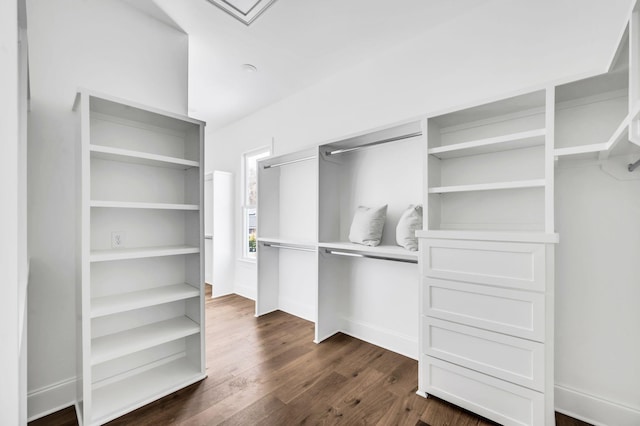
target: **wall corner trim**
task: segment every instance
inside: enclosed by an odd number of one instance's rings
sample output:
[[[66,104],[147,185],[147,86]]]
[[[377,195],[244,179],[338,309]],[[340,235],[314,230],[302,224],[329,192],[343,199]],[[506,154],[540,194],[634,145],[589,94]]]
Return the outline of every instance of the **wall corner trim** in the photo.
[[[616,425],[621,426],[632,426],[640,424],[640,409],[627,406],[623,404],[596,396],[568,387],[556,384],[555,387],[555,410],[569,416],[592,424],[596,426]]]
[[[32,421],[73,405],[76,403],[76,378],[75,376],[28,392],[27,398],[28,416],[28,421]]]

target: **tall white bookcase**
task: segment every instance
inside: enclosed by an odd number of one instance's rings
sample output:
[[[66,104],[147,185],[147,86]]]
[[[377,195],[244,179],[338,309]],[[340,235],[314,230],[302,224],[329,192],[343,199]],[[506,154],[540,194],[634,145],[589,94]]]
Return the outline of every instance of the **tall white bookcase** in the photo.
[[[203,188],[202,162],[204,122],[87,91],[80,91],[73,109],[79,112],[80,140],[78,158],[79,209],[77,299],[78,304],[77,411],[81,424],[102,424],[205,377],[204,337]]]

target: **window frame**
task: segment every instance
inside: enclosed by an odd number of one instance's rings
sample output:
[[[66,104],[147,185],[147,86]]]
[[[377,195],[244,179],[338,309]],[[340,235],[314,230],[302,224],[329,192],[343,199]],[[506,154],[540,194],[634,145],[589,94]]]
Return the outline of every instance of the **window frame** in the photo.
[[[241,157],[242,182],[241,193],[241,202],[242,226],[240,234],[240,260],[251,262],[256,262],[257,258],[257,251],[252,253],[249,249],[249,212],[254,210],[256,217],[256,235],[257,233],[257,199],[255,204],[249,204],[249,180],[247,164],[247,160],[251,157],[260,156],[258,160],[272,156],[272,145],[265,145],[260,147],[244,152]],[[256,186],[257,184],[257,169],[256,171]]]

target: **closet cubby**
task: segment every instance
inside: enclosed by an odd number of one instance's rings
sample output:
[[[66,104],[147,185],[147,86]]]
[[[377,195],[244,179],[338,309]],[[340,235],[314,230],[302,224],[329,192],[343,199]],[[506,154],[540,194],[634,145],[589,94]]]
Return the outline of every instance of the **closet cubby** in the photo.
[[[319,179],[319,244],[323,247],[348,248],[355,251],[376,253],[407,252],[396,244],[396,228],[399,218],[409,205],[422,204],[422,169],[424,153],[424,144],[420,122],[412,122],[320,146]],[[355,211],[360,205],[370,207],[387,206],[387,214],[380,245],[376,248],[350,243],[348,236]]]
[[[318,316],[315,341],[319,342],[338,332],[342,332],[417,359],[417,304],[415,300],[417,289],[417,253],[398,246],[396,242],[396,227],[403,212],[411,205],[422,204],[423,183],[423,166],[425,147],[421,121],[414,121],[325,144],[319,147],[319,195]],[[358,206],[376,207],[387,204],[387,213],[380,246],[372,247],[349,242],[350,226]]]
[[[318,202],[317,147],[285,155],[269,157],[258,162],[258,257],[258,282],[256,306],[256,316],[262,315],[278,309],[311,321],[316,322],[317,254],[317,228]]]
[[[79,194],[80,218],[78,264],[78,302],[80,314],[78,325],[78,419],[85,425],[102,424],[205,377],[204,355],[203,264],[202,257],[203,235],[202,188],[203,176],[201,171],[203,123],[189,118],[157,110],[88,91],[80,91],[74,107],[79,113]]]
[[[638,115],[637,100],[630,99],[630,83],[633,77],[630,73],[630,54],[628,32],[624,37],[613,62],[608,72],[588,78],[556,86],[555,127],[555,156],[560,159],[589,160],[598,160],[640,152],[640,147],[628,142],[633,136],[633,125]]]
[[[427,120],[427,187],[426,194],[428,217],[428,230],[476,230],[537,231],[545,229],[545,192],[548,186],[547,171],[547,91],[541,90],[432,117]]]

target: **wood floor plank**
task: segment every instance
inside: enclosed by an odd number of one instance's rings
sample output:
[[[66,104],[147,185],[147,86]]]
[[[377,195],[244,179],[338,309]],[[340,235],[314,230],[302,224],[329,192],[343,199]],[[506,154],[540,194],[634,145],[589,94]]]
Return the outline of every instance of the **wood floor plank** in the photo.
[[[213,299],[207,285],[206,312],[207,378],[115,420],[110,425],[158,426],[171,425],[197,426],[208,425],[267,425],[366,424],[415,426],[420,420],[431,426],[490,426],[494,423],[433,397],[423,398],[415,394],[417,386],[417,361],[342,334],[337,334],[319,344],[313,344],[314,328],[312,323],[279,311],[258,318],[254,318],[254,302],[234,294]],[[71,407],[30,423],[31,426],[77,426],[75,410]],[[558,414],[556,426],[589,426],[583,422]]]

